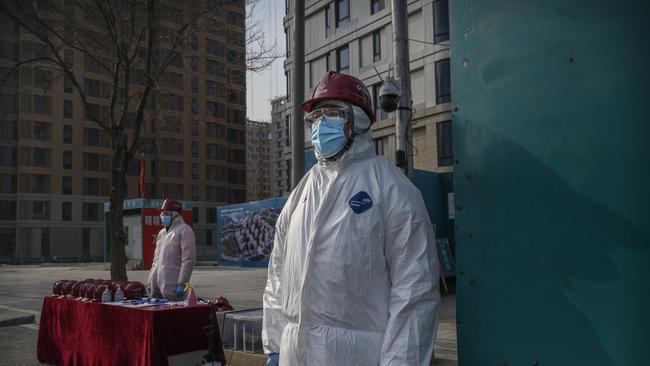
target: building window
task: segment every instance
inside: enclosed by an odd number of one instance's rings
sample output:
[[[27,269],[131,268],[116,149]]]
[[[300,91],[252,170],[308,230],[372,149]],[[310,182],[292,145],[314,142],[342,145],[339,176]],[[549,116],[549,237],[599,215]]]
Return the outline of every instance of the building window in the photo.
[[[63,151],[63,156],[62,163],[63,169],[72,169],[73,162],[72,151]]]
[[[205,49],[206,53],[207,53],[218,56],[224,56],[225,54],[225,47],[223,43],[213,40],[209,39],[205,39]]]
[[[191,173],[192,179],[199,179],[199,175],[198,164],[196,163],[191,163]]]
[[[216,208],[207,208],[206,211],[206,222],[209,223],[216,223],[217,219]]]
[[[449,40],[449,21],[448,0],[435,0],[434,3],[434,43],[438,43],[443,42]]]
[[[66,144],[72,144],[73,142],[73,129],[71,125],[64,125],[63,128],[63,143]]]
[[[49,193],[48,184],[47,184],[49,180],[49,176],[47,176],[39,174],[33,174],[32,177],[32,193]]]
[[[50,165],[50,149],[34,147],[33,149],[32,156],[32,166],[39,167],[49,167]]]
[[[380,30],[378,30],[374,32],[373,33],[372,37],[373,41],[373,62],[376,62],[381,60],[381,39]]]
[[[377,138],[379,139],[374,139],[375,149],[376,155],[384,155],[384,149],[383,138]]]
[[[72,69],[74,65],[74,55],[73,50],[67,49],[65,49],[64,52],[64,62],[68,68]]]
[[[32,201],[32,218],[35,220],[50,220],[50,201]]]
[[[82,259],[85,260],[89,258],[90,254],[90,229],[88,228],[83,228],[82,231]]]
[[[192,210],[192,223],[198,223],[199,221],[199,208],[197,207],[193,207]]]
[[[50,141],[50,138],[51,124],[47,122],[41,122],[35,121],[33,124],[33,139],[35,140],[46,141]]]
[[[208,59],[205,61],[206,67],[206,74],[215,76],[220,77],[224,77],[225,74],[224,69],[224,64],[213,60]]]
[[[99,146],[100,142],[100,133],[99,129],[91,128],[84,128],[84,130],[85,144],[89,146]]]
[[[100,109],[101,111],[100,105],[92,103],[87,103],[86,114],[86,118],[92,120],[96,120],[100,118]]]
[[[385,0],[371,0],[371,15],[372,15],[384,9],[385,5]]]
[[[207,186],[206,189],[206,197],[207,201],[214,202],[218,201],[217,200],[217,190],[220,188],[212,186]]]
[[[10,201],[0,201],[0,220],[12,220],[10,221],[16,220],[16,202],[17,201],[14,200]]]
[[[49,228],[42,228],[41,231],[41,257],[45,258],[49,258],[50,256],[50,232]]]
[[[198,186],[194,185],[193,184],[191,188],[192,200],[195,201],[199,201],[199,193]],[[198,222],[198,217],[197,220]]]
[[[217,180],[218,172],[218,166],[214,165],[206,165],[206,179],[209,181],[215,181]]]
[[[336,50],[337,58],[337,71],[342,73],[345,72],[345,73],[349,72],[349,46],[347,45],[340,48]]]
[[[217,97],[224,98],[225,96],[225,89],[223,85],[223,84],[215,82],[216,81],[207,80],[205,81],[206,91],[206,95],[212,97]]]
[[[65,221],[71,221],[72,213],[72,203],[70,202],[62,202],[62,220]]]
[[[18,134],[18,129],[16,121],[10,121],[2,120],[0,123],[0,140],[17,140]]]
[[[213,244],[212,234],[212,230],[211,229],[207,229],[206,232],[206,246],[212,246]]]
[[[99,208],[99,204],[97,203],[92,203],[84,202],[82,206],[82,219],[85,221],[100,221]]]
[[[72,193],[72,177],[70,176],[63,176],[62,179],[62,194],[67,195],[71,195]]]
[[[329,37],[331,30],[330,15],[329,17],[330,12],[330,8],[329,4],[327,5],[326,5],[324,9],[325,23],[325,36],[326,38]]]
[[[108,196],[110,190],[109,186],[109,182],[107,179],[91,178],[83,178],[83,194],[90,196]]]
[[[224,115],[224,112],[222,108],[219,108],[221,104],[214,102],[206,101],[206,116],[208,117],[215,118],[220,117],[221,119]]]
[[[336,27],[338,28],[344,26],[348,24],[350,19],[350,11],[349,0],[335,0],[335,11]]]
[[[84,153],[84,164],[83,166],[84,170],[95,171],[99,171],[100,169],[100,159],[99,154],[95,153]]]
[[[73,101],[71,100],[64,100],[63,112],[63,116],[66,118],[73,118]]]
[[[72,80],[68,75],[64,75],[64,92],[67,93],[72,93],[73,91],[73,84]]]
[[[453,156],[452,133],[452,128],[451,121],[443,121],[438,123],[437,124],[437,144],[438,162],[438,166],[449,166],[453,165]]]
[[[193,158],[198,158],[199,156],[199,147],[198,142],[194,141],[191,144],[191,154]]]
[[[14,147],[7,147],[4,146],[0,147],[0,166],[13,167],[17,166],[17,149]]]
[[[199,124],[198,120],[191,120],[191,132],[192,136],[198,136],[199,130]]]
[[[451,91],[450,68],[450,59],[443,59],[435,63],[436,89],[436,96],[437,104],[447,103],[451,102]]]
[[[33,113],[36,114],[47,115],[51,115],[52,103],[52,98],[44,96],[37,95],[33,95]]]
[[[183,112],[183,98],[182,96],[170,94],[169,97],[169,109],[174,112]]]
[[[199,70],[199,60],[197,56],[193,55],[191,57],[191,66],[192,72],[198,72]]]
[[[198,101],[196,97],[192,97],[191,100],[191,110],[192,114],[196,114],[195,115],[199,113],[199,106]]]
[[[198,93],[198,78],[194,77],[192,77],[191,80],[191,89],[192,93]]]
[[[0,193],[16,193],[17,191],[17,179],[15,174],[4,173],[0,173]]]
[[[94,97],[100,97],[101,95],[101,84],[99,80],[90,79],[88,78],[84,78],[84,92],[85,92],[87,96]]]

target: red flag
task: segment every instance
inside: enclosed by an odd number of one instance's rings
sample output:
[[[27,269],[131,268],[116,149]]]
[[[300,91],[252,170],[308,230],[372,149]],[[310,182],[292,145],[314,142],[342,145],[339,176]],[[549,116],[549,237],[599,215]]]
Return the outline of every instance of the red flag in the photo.
[[[145,198],[146,200],[146,194],[145,173],[145,161],[143,153],[140,158],[140,186],[141,198]]]

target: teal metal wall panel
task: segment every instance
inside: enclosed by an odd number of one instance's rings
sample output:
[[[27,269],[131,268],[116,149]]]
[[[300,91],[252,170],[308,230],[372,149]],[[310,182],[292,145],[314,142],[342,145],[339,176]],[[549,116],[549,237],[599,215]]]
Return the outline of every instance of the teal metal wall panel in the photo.
[[[452,82],[452,102],[458,107],[453,120],[455,157],[454,186],[456,206],[457,300],[459,359],[460,366],[491,365],[504,366],[519,365],[650,365],[650,160],[649,75],[648,6],[645,2],[626,0],[616,2],[561,0],[533,1],[475,0],[452,0],[451,4]]]

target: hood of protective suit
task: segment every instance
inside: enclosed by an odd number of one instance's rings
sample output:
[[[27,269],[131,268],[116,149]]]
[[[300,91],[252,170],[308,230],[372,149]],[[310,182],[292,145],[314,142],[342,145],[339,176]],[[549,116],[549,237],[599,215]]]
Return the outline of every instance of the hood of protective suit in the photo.
[[[263,343],[266,353],[280,352],[280,365],[353,365],[357,366],[398,365],[430,365],[439,300],[438,285],[438,271],[433,230],[420,193],[406,177],[384,156],[376,156],[369,132],[357,136],[350,148],[335,160],[320,160],[306,175],[291,194],[278,219],[273,251],[271,255],[264,297]]]
[[[153,297],[163,297],[169,300],[177,300],[175,291],[178,284],[183,284],[189,282],[196,259],[196,245],[194,232],[191,227],[184,222],[182,216],[177,216],[172,222],[169,229],[164,228],[160,230],[157,237],[153,261],[148,280],[148,286]]]

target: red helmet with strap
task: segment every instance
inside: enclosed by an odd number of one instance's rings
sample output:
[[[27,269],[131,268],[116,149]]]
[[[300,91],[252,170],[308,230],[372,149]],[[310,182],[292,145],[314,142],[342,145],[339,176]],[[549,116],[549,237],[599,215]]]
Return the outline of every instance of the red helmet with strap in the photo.
[[[350,75],[329,71],[321,80],[318,85],[314,90],[311,98],[302,104],[303,109],[307,112],[311,112],[314,108],[315,104],[321,101],[328,100],[337,100],[349,102],[361,108],[367,113],[372,124],[376,121],[372,105],[372,100],[367,88],[360,80]]]
[[[169,198],[164,201],[162,205],[161,210],[166,211],[164,210],[171,211],[175,211],[179,213],[180,215],[182,212],[182,204],[178,201],[174,199]]]

